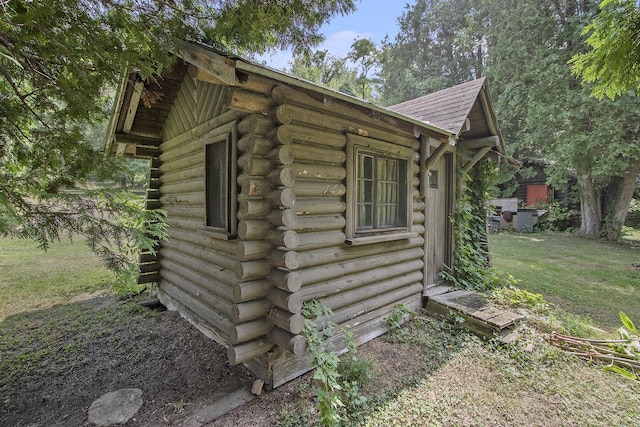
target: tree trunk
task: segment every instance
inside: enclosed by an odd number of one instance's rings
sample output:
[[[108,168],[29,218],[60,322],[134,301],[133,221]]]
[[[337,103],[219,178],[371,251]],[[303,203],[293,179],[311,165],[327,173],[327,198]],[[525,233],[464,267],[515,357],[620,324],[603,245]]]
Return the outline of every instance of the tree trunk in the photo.
[[[577,178],[580,196],[581,216],[581,227],[578,234],[588,237],[599,237],[602,227],[601,195],[594,184],[590,171],[578,170]]]
[[[616,240],[620,237],[621,231],[627,216],[630,203],[636,187],[636,181],[640,171],[640,160],[636,160],[630,164],[628,169],[623,176],[616,178],[609,186],[606,193],[607,195],[603,209],[606,213],[605,217],[604,232],[607,240]]]

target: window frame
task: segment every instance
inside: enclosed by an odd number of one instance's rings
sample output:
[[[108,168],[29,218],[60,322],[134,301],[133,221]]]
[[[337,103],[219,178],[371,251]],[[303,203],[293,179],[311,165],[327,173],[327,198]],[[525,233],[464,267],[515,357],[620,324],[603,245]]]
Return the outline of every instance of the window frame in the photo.
[[[412,180],[412,173],[414,149],[371,138],[347,134],[347,162],[346,225],[345,233],[347,238],[346,243],[352,245],[356,245],[403,239],[417,236],[419,234],[411,232],[412,224],[412,194],[410,189]],[[405,176],[401,177],[399,191],[402,191],[400,199],[404,198],[404,218],[405,225],[390,227],[363,229],[358,229],[358,200],[359,154],[371,155],[375,158],[385,158],[399,160],[405,162]],[[377,184],[378,180],[374,177],[373,186]]]
[[[203,151],[205,175],[204,177],[205,185],[204,191],[205,195],[205,215],[204,222],[205,230],[211,232],[211,236],[216,238],[229,240],[237,237],[237,204],[237,132],[235,122],[230,131],[217,135],[213,135],[208,138],[204,144]],[[225,206],[226,222],[224,227],[210,225],[210,170],[212,166],[210,165],[207,151],[209,147],[217,144],[225,144],[226,148],[226,193],[225,197],[227,201]]]

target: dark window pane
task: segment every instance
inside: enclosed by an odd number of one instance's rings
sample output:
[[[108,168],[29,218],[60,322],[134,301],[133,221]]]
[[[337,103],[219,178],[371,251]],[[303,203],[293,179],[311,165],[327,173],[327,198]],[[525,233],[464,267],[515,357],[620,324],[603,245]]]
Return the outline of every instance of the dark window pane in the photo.
[[[206,204],[207,213],[206,224],[213,227],[227,229],[228,225],[227,213],[229,180],[228,182],[228,167],[227,144],[226,140],[206,146]]]

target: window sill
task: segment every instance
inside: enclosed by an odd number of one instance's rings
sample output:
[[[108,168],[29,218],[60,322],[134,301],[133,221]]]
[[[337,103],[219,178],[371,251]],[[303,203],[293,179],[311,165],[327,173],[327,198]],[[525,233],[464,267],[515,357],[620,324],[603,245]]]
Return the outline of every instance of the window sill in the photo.
[[[202,233],[208,237],[220,240],[232,240],[237,238],[237,235],[233,234],[229,234],[228,232],[208,226],[203,226]]]
[[[371,244],[394,241],[407,239],[414,238],[419,236],[419,234],[415,232],[404,232],[402,233],[388,234],[367,236],[363,237],[358,237],[352,238],[345,240],[345,243],[351,246],[357,246]]]

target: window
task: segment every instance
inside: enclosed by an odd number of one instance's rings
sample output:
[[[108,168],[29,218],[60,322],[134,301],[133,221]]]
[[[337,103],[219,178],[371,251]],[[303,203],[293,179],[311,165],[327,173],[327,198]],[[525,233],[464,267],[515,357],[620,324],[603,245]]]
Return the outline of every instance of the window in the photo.
[[[235,131],[215,138],[205,145],[205,169],[206,217],[205,222],[206,226],[229,237],[235,235],[237,227],[236,214],[237,206],[235,169],[236,156],[234,140]]]
[[[438,189],[438,170],[430,170],[429,173],[429,188],[434,189]]]
[[[411,149],[363,137],[349,135],[349,145],[347,201],[348,208],[347,217],[347,239],[355,239],[373,236],[407,233],[410,223],[410,201],[408,184],[410,180],[410,159],[413,153]]]

